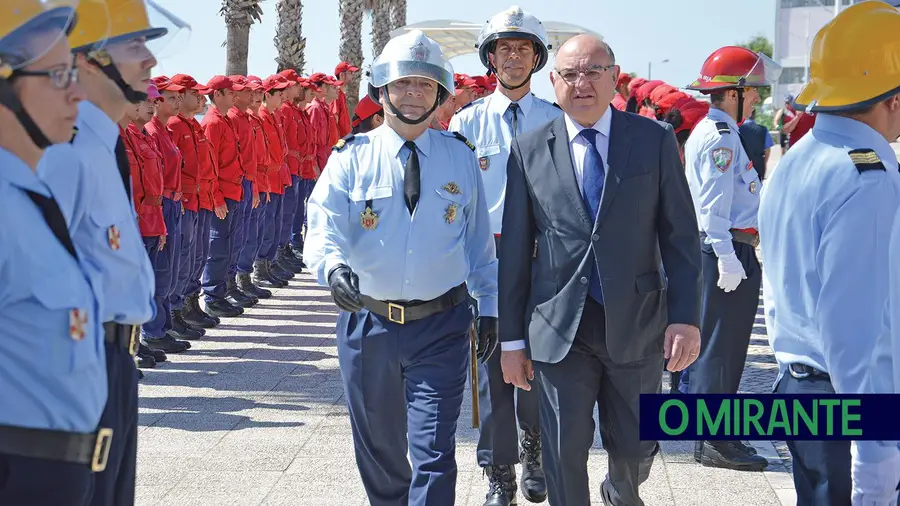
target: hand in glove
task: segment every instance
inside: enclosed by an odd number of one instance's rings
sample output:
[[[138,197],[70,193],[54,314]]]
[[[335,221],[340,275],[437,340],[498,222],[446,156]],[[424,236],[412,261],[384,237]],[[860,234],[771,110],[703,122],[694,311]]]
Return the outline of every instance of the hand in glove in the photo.
[[[727,292],[732,292],[737,288],[743,279],[748,279],[741,263],[737,258],[734,252],[718,258],[718,263],[719,274],[718,287]]]
[[[477,345],[477,354],[478,358],[481,363],[486,363],[490,358],[498,346],[498,319],[495,317],[479,317],[476,321],[476,325],[478,334]]]
[[[331,290],[332,296],[337,306],[344,311],[354,313],[360,311],[364,306],[360,298],[359,283],[358,276],[352,272],[350,267],[342,264],[333,269],[328,279]]]

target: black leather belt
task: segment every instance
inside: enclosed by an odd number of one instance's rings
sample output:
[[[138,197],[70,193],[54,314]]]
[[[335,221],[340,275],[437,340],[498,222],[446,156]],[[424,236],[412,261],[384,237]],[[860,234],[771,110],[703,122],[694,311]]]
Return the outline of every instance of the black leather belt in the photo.
[[[830,381],[830,377],[828,373],[819,370],[804,364],[793,363],[789,365],[788,370],[793,377],[797,379],[803,379],[812,377],[814,378],[818,378]]]
[[[386,318],[393,323],[401,324],[422,319],[435,314],[446,311],[469,299],[467,285],[463,283],[434,299],[427,301],[379,301],[365,295],[360,296],[367,309]]]
[[[66,462],[74,464],[87,465],[95,472],[102,472],[106,467],[113,434],[113,430],[108,428],[102,428],[96,433],[78,433],[0,425],[0,453],[24,457]]]
[[[750,245],[755,248],[758,247],[760,242],[759,235],[736,229],[730,229],[730,233],[732,234],[732,239],[737,242],[746,244]]]
[[[115,346],[121,346],[127,350],[133,357],[136,353],[139,345],[139,334],[140,326],[119,324],[114,322],[104,322],[105,337],[105,341]]]

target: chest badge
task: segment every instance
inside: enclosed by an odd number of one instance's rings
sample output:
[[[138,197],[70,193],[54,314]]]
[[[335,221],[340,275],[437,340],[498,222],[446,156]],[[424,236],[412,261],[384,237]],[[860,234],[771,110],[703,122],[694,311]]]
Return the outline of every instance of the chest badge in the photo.
[[[757,181],[752,181],[749,186],[749,189],[752,194],[756,194],[757,192]]]
[[[80,309],[71,309],[69,316],[69,329],[70,337],[75,341],[81,341],[85,338],[87,321],[88,321],[87,311]]]
[[[458,183],[452,182],[450,182],[445,185],[441,188],[443,189],[449,193],[453,195],[458,195],[462,194],[461,190],[457,184]]]
[[[733,158],[733,151],[728,148],[719,148],[712,151],[711,156],[713,163],[720,172],[725,173],[730,166]]]
[[[457,215],[457,204],[451,202],[447,208],[444,215],[444,219],[447,224],[452,224],[455,222]]]
[[[114,251],[120,250],[121,246],[120,231],[114,224],[108,228],[108,241],[110,248]]]
[[[367,206],[365,211],[360,214],[360,223],[362,227],[366,230],[372,230],[376,228],[378,223],[379,218],[377,214],[372,211],[371,207]]]
[[[485,156],[483,156],[478,158],[479,165],[480,169],[484,171],[488,170],[488,169],[490,165],[490,161],[489,157]]]

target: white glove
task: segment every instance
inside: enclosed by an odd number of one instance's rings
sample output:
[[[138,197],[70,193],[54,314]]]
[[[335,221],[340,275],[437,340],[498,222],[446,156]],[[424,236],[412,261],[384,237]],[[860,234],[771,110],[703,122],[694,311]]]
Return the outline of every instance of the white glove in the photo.
[[[851,449],[852,459],[852,506],[898,506],[898,482],[900,482],[900,452],[895,453],[892,457],[884,461],[868,463],[860,462],[857,448],[857,444],[876,444],[873,442],[853,442]]]
[[[718,287],[722,289],[726,292],[731,292],[736,289],[743,279],[748,279],[741,263],[737,258],[734,251],[724,256],[718,257],[718,264],[719,274]]]

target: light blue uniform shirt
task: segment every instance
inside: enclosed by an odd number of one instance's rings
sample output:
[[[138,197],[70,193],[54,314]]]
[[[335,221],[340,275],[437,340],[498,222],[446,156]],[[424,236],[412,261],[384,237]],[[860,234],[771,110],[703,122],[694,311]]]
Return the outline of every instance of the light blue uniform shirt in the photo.
[[[48,226],[40,210],[24,191],[30,191],[49,197],[52,193],[26,164],[0,147],[0,289],[0,425],[90,433],[96,430],[107,399],[106,359],[103,343],[102,323],[97,317],[97,300],[82,267],[67,251]]]
[[[480,314],[497,317],[497,262],[481,177],[470,148],[451,133],[429,129],[415,140],[420,164],[420,197],[413,215],[409,215],[404,198],[404,168],[410,153],[401,137],[386,124],[368,133],[358,135],[339,151],[333,152],[309,199],[308,206],[308,233],[304,257],[320,283],[327,286],[327,275],[337,264],[346,264],[358,275],[360,292],[377,300],[431,300],[466,281],[471,295],[478,301]],[[363,220],[368,202],[377,219]]]
[[[707,116],[699,122],[685,144],[684,148],[687,180],[691,191],[699,224],[699,230],[707,234],[706,243],[711,244],[718,258],[733,252],[731,229],[757,228],[757,215],[762,184],[752,163],[742,146],[736,121],[723,111],[711,107]],[[727,124],[730,133],[719,133],[718,121]]]
[[[790,363],[804,364],[828,373],[836,393],[864,393],[868,391],[876,342],[883,331],[883,314],[889,291],[887,275],[889,259],[897,255],[888,243],[896,213],[900,207],[900,175],[893,150],[881,135],[863,123],[848,118],[820,113],[810,135],[805,136],[786,154],[768,180],[759,211],[759,227],[764,265],[764,301],[769,339],[779,366],[779,379]],[[848,153],[856,149],[872,149],[888,170],[868,170],[860,172]]]
[[[53,146],[47,150],[38,172],[58,197],[61,207],[71,209],[71,216],[66,216],[75,246],[100,296],[102,321],[136,325],[149,321],[155,314],[155,276],[140,233],[136,211],[125,195],[115,156],[115,148],[120,128],[101,110],[89,102],[84,101],[79,104],[78,131],[73,143]],[[82,163],[72,164],[72,158],[77,158]]]
[[[512,101],[498,90],[465,106],[453,116],[448,130],[459,132],[477,147],[475,153],[482,175],[486,200],[490,215],[491,231],[495,234],[501,234],[502,215],[505,199],[507,172],[507,166],[512,138],[512,112],[508,109]],[[562,113],[561,109],[548,102],[529,93],[517,102],[519,109],[517,113],[517,135],[533,130],[559,117]]]

